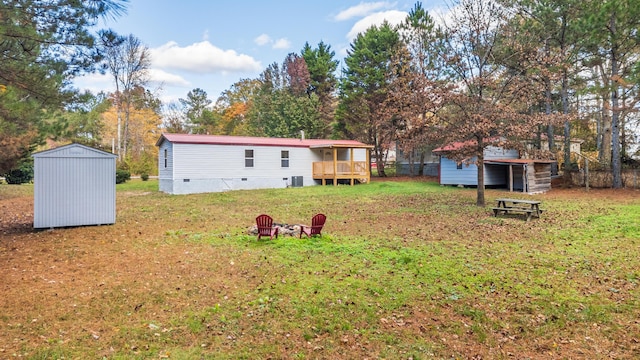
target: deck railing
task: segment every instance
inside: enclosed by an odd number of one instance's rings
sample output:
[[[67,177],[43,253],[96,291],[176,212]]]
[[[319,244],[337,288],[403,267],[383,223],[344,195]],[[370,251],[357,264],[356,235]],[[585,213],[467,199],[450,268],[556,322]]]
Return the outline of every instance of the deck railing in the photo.
[[[331,178],[335,177],[340,178],[363,177],[368,177],[368,169],[366,161],[337,161],[335,165],[335,175],[334,172],[334,162],[330,161],[325,161],[323,162],[313,162],[313,174],[314,178]]]

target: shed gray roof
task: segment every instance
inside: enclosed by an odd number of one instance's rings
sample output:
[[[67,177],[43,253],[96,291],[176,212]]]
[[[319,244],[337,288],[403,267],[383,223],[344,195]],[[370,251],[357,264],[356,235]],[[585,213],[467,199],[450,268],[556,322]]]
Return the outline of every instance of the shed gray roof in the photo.
[[[43,151],[32,154],[32,157],[37,158],[116,158],[117,155],[73,142],[72,144],[67,145],[48,150]]]

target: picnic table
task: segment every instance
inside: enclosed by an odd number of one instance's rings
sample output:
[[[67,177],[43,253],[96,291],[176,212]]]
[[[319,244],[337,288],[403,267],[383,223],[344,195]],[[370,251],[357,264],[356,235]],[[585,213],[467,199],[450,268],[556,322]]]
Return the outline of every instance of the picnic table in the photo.
[[[497,203],[497,206],[492,208],[495,217],[502,213],[506,214],[511,213],[523,213],[526,217],[526,221],[530,220],[533,215],[539,218],[543,210],[539,207],[542,201],[530,200],[514,199],[504,198],[496,199]]]

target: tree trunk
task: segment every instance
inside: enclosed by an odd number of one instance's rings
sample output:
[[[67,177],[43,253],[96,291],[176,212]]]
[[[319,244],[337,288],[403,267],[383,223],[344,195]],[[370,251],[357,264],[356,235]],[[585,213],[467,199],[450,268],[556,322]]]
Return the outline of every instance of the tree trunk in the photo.
[[[611,137],[612,151],[611,155],[612,159],[613,184],[613,188],[616,189],[622,188],[621,167],[620,140],[620,113],[618,97],[619,85],[618,76],[619,67],[617,55],[617,46],[612,45],[611,54],[611,82],[612,128]],[[616,34],[616,23],[615,19],[616,13],[614,11],[611,17],[610,27],[612,34]]]
[[[410,178],[414,176],[414,151],[411,151],[408,158],[409,174]]]
[[[420,153],[420,162],[418,170],[418,174],[419,176],[423,176],[424,174],[424,165],[425,157],[426,155],[424,150],[421,150]]]
[[[552,93],[551,82],[549,78],[545,78],[545,115],[551,115],[552,111]],[[548,150],[555,155],[556,154],[555,137],[553,124],[549,124],[547,128],[547,132]],[[558,175],[558,166],[557,162],[551,165],[551,175]]]
[[[121,104],[120,95],[117,80],[116,78],[116,85],[115,102],[117,122],[117,145],[116,150],[118,158],[118,162],[122,160],[121,151],[122,144],[121,139],[121,121],[122,123],[121,114],[121,109],[120,102]]]
[[[571,125],[568,119],[564,123],[564,176],[565,182],[570,183],[570,178],[571,158],[570,135]],[[563,74],[561,93],[562,111],[566,116],[569,112],[568,101],[568,75],[566,69]]]
[[[130,107],[130,100],[126,100],[126,105],[124,110],[125,114],[124,124],[123,129],[123,134],[122,138],[123,144],[123,151],[125,160],[128,152],[129,132]]]
[[[485,197],[484,174],[484,148],[483,139],[478,139],[477,164],[478,171],[477,178],[477,198],[476,205],[480,207],[485,207]]]
[[[374,152],[376,159],[376,165],[379,177],[386,177],[383,155],[384,155],[380,145],[376,142],[375,149],[374,147]]]
[[[608,108],[608,102],[604,102],[605,107],[603,108],[602,123],[602,138],[601,151],[599,155],[599,159],[602,164],[606,164],[608,167],[611,163],[612,157],[611,158],[612,150],[612,118],[613,117],[609,116],[610,111]]]

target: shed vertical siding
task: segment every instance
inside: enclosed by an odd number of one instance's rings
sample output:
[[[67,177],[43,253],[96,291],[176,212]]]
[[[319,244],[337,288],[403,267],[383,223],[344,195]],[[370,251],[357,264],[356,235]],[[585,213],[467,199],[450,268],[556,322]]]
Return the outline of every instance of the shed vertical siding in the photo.
[[[116,211],[115,180],[115,155],[109,154],[76,144],[72,144],[56,152],[56,149],[34,155],[34,228],[46,228],[89,225],[111,224],[115,223]]]

